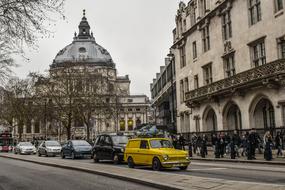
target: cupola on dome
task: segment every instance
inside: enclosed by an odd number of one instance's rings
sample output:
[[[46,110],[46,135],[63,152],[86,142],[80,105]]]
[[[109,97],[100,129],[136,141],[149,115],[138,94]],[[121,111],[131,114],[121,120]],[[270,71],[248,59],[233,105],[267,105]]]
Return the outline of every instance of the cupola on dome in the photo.
[[[83,10],[83,16],[81,21],[78,27],[79,29],[79,34],[75,33],[74,35],[73,42],[65,47],[57,53],[56,57],[55,58],[51,67],[55,67],[62,66],[66,64],[84,63],[101,65],[114,67],[114,63],[111,56],[107,50],[98,44],[96,42],[92,32],[90,32],[90,27],[86,17],[85,16],[85,10]]]

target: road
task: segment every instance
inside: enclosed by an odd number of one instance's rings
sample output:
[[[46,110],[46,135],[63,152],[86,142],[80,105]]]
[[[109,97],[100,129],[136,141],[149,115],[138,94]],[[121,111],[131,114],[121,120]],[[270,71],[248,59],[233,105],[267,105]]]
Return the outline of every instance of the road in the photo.
[[[0,190],[78,190],[95,190],[107,190],[122,190],[126,189],[133,190],[133,189],[140,190],[156,190],[153,188],[124,181],[114,179],[97,175],[63,169],[60,169],[53,167],[44,166],[36,164],[25,162],[2,158],[0,158]]]
[[[187,171],[181,171],[178,169],[169,169],[162,171],[164,172],[202,177],[224,179],[236,181],[241,181],[261,183],[266,183],[280,185],[285,185],[285,166],[281,166],[261,164],[237,163],[222,162],[196,161],[192,161],[191,165],[188,167]],[[93,161],[89,159],[83,159],[71,160],[70,158],[70,162],[81,162],[92,163]],[[112,165],[112,163],[108,162],[98,163],[103,164]],[[151,170],[150,168],[142,167],[138,168],[146,170]],[[128,167],[124,164],[122,164],[117,167]],[[62,159],[57,157],[51,159]]]

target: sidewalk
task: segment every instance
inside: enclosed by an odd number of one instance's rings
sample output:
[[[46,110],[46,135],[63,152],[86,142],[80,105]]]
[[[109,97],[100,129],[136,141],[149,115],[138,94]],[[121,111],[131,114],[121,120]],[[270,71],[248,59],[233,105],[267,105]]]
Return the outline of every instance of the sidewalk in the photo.
[[[85,172],[92,173],[123,180],[143,184],[162,189],[172,189],[179,190],[183,189],[200,190],[229,190],[227,189],[236,190],[246,189],[249,190],[285,190],[285,186],[271,184],[259,183],[248,182],[234,181],[219,179],[200,177],[195,177],[190,175],[186,175],[174,174],[163,172],[156,172],[151,170],[137,169],[132,169],[115,166],[114,165],[98,164],[92,163],[90,159],[90,163],[78,162],[72,162],[66,159],[56,159],[41,157],[29,156],[17,155],[6,153],[1,153],[0,157],[13,159],[36,163],[39,164],[68,169],[81,171]]]
[[[193,153],[192,161],[193,160],[211,161],[222,162],[234,162],[249,163],[264,164],[281,165],[285,165],[285,158],[283,157],[281,157],[277,158],[275,149],[273,152],[273,160],[269,161],[266,161],[263,154],[260,154],[256,153],[256,160],[247,160],[247,157],[243,156],[245,157],[240,156],[235,159],[231,159],[229,154],[225,155],[224,158],[215,158],[214,152],[210,149],[209,151],[208,149],[208,155],[204,158],[198,155]]]

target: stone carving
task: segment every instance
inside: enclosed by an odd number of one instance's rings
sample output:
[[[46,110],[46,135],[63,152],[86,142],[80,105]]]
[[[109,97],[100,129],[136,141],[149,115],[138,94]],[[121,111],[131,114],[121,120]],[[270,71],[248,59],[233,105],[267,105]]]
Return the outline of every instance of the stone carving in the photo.
[[[225,41],[224,42],[224,54],[227,54],[233,51],[231,43],[231,41],[227,40]]]

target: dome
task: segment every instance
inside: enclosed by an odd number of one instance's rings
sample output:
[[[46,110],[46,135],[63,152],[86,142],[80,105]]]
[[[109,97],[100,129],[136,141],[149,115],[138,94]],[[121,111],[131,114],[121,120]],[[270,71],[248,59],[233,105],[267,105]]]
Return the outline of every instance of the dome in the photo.
[[[90,35],[90,27],[85,16],[85,11],[84,9],[83,17],[79,25],[79,32],[78,36],[75,32],[75,35],[73,39],[73,42],[58,52],[53,62],[52,67],[56,67],[65,64],[73,63],[74,64],[79,63],[83,63],[110,66],[114,67],[114,64],[111,56],[107,50],[95,42],[92,31]]]

